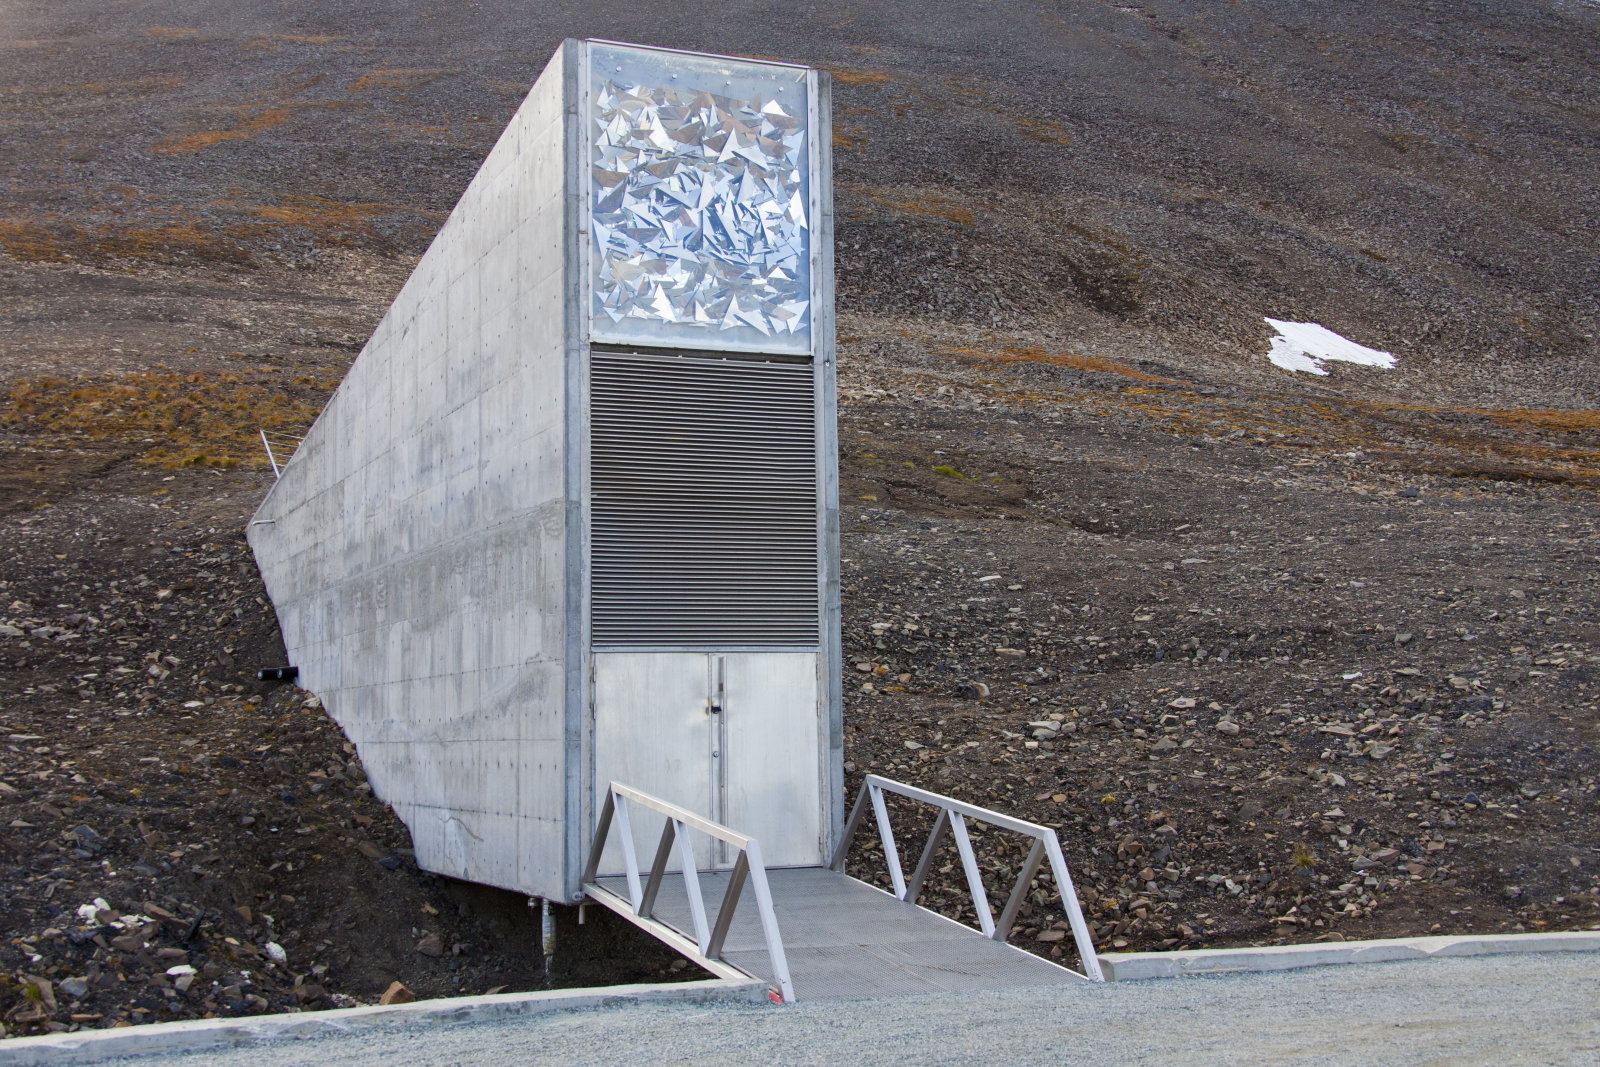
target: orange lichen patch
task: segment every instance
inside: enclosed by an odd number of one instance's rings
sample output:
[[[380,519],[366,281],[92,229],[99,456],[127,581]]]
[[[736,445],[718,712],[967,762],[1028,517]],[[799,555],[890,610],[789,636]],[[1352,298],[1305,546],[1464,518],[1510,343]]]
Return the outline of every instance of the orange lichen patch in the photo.
[[[867,143],[867,139],[859,127],[840,125],[835,125],[832,130],[831,141],[833,147],[842,150],[852,150],[862,147]]]
[[[199,33],[198,29],[181,27],[151,27],[141,31],[144,35],[166,39],[182,39],[196,37]]]
[[[1600,411],[1579,409],[1562,410],[1513,409],[1509,410],[1490,410],[1481,412],[1501,425],[1519,427],[1524,426],[1570,434],[1600,432]]]
[[[379,68],[359,77],[346,88],[350,92],[359,92],[377,89],[409,90],[423,86],[450,72],[449,68]]]
[[[1269,447],[1328,452],[1364,451],[1379,465],[1413,473],[1490,480],[1547,482],[1588,489],[1600,489],[1600,448],[1558,447],[1523,435],[1557,431],[1589,433],[1599,413],[1482,411],[1384,404],[1346,399],[1334,401],[1292,400],[1279,397],[1220,397],[1195,389],[1135,386],[1109,391],[1064,383],[1048,390],[1002,378],[978,378],[979,388],[1005,403],[1057,407],[1096,414],[1140,417],[1157,430],[1179,436],[1237,436],[1240,432]],[[946,349],[996,366],[994,353],[980,349]],[[1426,418],[1438,414],[1479,417],[1477,424]]]
[[[1192,391],[1158,390],[1138,385],[1109,398],[1109,406],[1125,412],[1141,413],[1153,418],[1157,426],[1170,432],[1218,434],[1238,430],[1286,439],[1295,444],[1342,450],[1371,446],[1376,440],[1371,427],[1323,405],[1223,399]]]
[[[155,201],[133,190],[110,187],[102,191],[122,194],[107,203],[124,221],[89,226],[58,214],[42,213],[29,217],[0,217],[0,254],[25,262],[85,262],[115,269],[130,269],[137,263],[191,264],[200,261],[251,266],[264,239],[291,227],[300,230],[295,244],[313,243],[323,247],[361,247],[382,253],[393,252],[401,243],[429,235],[444,218],[442,213],[386,203],[348,203],[317,197],[293,197],[265,204],[257,203],[247,193],[235,190],[235,197],[195,208]]]
[[[901,200],[879,195],[867,194],[868,198],[875,202],[901,211],[926,217],[937,218],[964,226],[973,226],[977,218],[971,210],[947,197],[936,193],[926,195],[918,199]]]
[[[886,84],[892,80],[890,75],[885,72],[872,70],[855,70],[830,66],[824,68],[831,74],[834,81],[846,85],[869,85]]]
[[[1025,137],[1043,143],[1065,146],[1072,143],[1074,137],[1057,123],[1024,117],[1014,117],[1015,122]]]
[[[267,224],[294,227],[310,231],[321,243],[331,245],[349,245],[365,240],[378,240],[378,235],[371,224],[376,218],[401,216],[433,222],[443,221],[443,214],[383,203],[345,203],[317,197],[292,197],[271,205],[256,205],[248,208],[249,213]],[[235,226],[231,232],[240,239],[255,236],[265,228],[262,222]]]
[[[64,439],[115,441],[142,447],[141,461],[161,467],[266,465],[257,434],[260,429],[299,434],[310,425],[342,375],[335,370],[300,376],[287,383],[274,371],[211,374],[156,371],[109,378],[75,381],[41,377],[12,384],[0,400],[0,428],[13,432]]]
[[[175,76],[165,76],[121,81],[105,81],[54,86],[14,86],[0,87],[0,95],[11,96],[32,96],[43,97],[76,95],[131,94],[167,90],[183,84],[183,78]]]
[[[103,228],[92,233],[91,248],[94,255],[115,258],[132,258],[148,260],[203,259],[243,262],[249,255],[223,239],[219,234],[201,229],[191,224],[174,224],[163,226],[117,230]]]
[[[449,126],[386,122],[379,124],[381,128],[389,133],[391,140],[406,140],[417,137],[436,138],[448,138],[451,133]]]
[[[259,206],[252,209],[252,213],[261,218],[284,224],[316,229],[333,228],[355,228],[361,226],[373,217],[407,211],[396,206],[378,203],[344,203],[317,197],[292,197],[275,206]]]
[[[160,154],[171,154],[198,151],[226,141],[250,138],[263,131],[280,125],[288,121],[294,114],[294,107],[274,107],[255,113],[236,126],[226,130],[209,130],[169,139],[155,146],[153,150]]]
[[[1510,409],[1462,408],[1421,405],[1386,404],[1378,402],[1351,400],[1352,406],[1379,413],[1411,413],[1468,416],[1487,419],[1500,426],[1513,429],[1537,429],[1569,434],[1593,433],[1600,432],[1600,409]]]
[[[250,259],[247,252],[218,233],[201,229],[187,220],[141,227],[116,227],[104,225],[90,229],[60,220],[0,220],[0,249],[16,260],[33,262],[98,261],[123,259],[172,263],[201,260],[242,263]]]
[[[14,259],[32,262],[59,262],[69,258],[56,234],[38,222],[6,220],[0,220],[0,248]]]
[[[946,349],[949,353],[973,357],[986,362],[1002,364],[1009,363],[1041,363],[1091,372],[1114,375],[1146,383],[1184,386],[1192,384],[1144,372],[1098,357],[1049,352],[1040,347],[1007,347],[995,349],[957,347]]]

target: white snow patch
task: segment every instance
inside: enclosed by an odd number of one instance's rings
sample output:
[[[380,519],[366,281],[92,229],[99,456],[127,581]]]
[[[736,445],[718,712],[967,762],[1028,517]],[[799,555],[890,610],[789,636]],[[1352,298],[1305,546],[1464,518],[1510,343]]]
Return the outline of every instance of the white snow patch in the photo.
[[[1338,361],[1388,369],[1394,369],[1396,359],[1392,354],[1360,345],[1316,323],[1300,323],[1277,320],[1268,317],[1264,320],[1279,332],[1272,341],[1267,357],[1273,364],[1288,370],[1326,376],[1329,372],[1323,361]]]

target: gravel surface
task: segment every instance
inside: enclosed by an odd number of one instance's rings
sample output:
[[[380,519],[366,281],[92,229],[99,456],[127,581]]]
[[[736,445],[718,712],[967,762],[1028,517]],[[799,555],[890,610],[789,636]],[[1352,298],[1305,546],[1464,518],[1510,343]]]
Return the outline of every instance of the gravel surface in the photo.
[[[546,1063],[591,1064],[792,1063],[796,1064],[1145,1063],[1230,1066],[1237,1063],[1414,1064],[1593,1064],[1600,1055],[1600,957],[1581,954],[1460,959],[1313,969],[1286,973],[1199,978],[767,1008],[742,1006],[620,1007],[499,1024],[398,1031],[122,1062],[255,1067],[323,1062],[349,1065]]]

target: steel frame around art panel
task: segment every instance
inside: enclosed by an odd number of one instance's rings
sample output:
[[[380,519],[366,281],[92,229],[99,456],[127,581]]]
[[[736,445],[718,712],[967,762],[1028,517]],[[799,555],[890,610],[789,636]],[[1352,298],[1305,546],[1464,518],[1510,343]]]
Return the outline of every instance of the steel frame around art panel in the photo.
[[[719,60],[751,69],[792,71],[801,76],[793,83],[803,87],[806,97],[802,149],[805,159],[805,221],[801,224],[809,286],[806,331],[762,336],[756,327],[696,329],[703,324],[667,318],[626,317],[612,327],[600,316],[593,288],[598,271],[595,259],[597,236],[588,230],[588,218],[584,219],[585,288],[584,313],[590,338],[597,343],[737,352],[805,354],[820,355],[817,331],[828,328],[819,321],[818,308],[828,307],[822,317],[831,315],[831,305],[823,305],[820,298],[832,295],[832,278],[818,277],[824,260],[823,248],[832,237],[819,229],[829,192],[828,163],[831,145],[826,134],[826,111],[818,106],[827,93],[826,81],[816,71],[796,65],[651,48],[599,40],[585,42],[580,111],[583,118],[583,137],[576,150],[584,157],[585,171],[581,177],[585,198],[593,196],[594,178],[588,167],[594,160],[597,109],[593,49],[622,49],[659,57],[682,56],[692,61]],[[653,320],[663,325],[653,332],[633,323],[649,326]]]

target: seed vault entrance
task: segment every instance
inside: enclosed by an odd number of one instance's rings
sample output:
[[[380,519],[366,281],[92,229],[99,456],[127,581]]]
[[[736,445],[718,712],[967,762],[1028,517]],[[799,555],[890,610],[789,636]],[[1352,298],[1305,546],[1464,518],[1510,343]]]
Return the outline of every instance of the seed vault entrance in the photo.
[[[621,780],[764,837],[776,864],[821,863],[843,825],[827,80],[805,67],[589,41],[567,41],[545,70],[257,514],[249,534],[302,685],[318,693],[358,747],[376,792],[407,822],[424,868],[557,900],[582,899],[581,868],[608,783]]]
[[[591,41],[563,43],[253,518],[248,534],[298,675],[356,743],[374,789],[407,823],[424,869],[560,901],[598,900],[720,973],[768,976],[782,995],[857,995],[1075,980],[1071,973],[1001,943],[1047,853],[1091,978],[1099,973],[1053,831],[869,776],[849,824],[857,828],[871,800],[896,891],[892,897],[843,874],[844,845],[828,92],[826,78],[803,67]],[[1000,918],[992,917],[964,820],[977,817],[1035,839]],[[915,905],[946,831],[957,843],[983,933],[966,930]],[[884,789],[934,805],[940,813],[911,880],[903,878],[884,808]],[[725,901],[710,921],[701,876]],[[793,974],[783,952],[779,922],[788,926]],[[748,882],[758,907],[734,908]]]
[[[820,776],[803,772],[820,764],[823,751],[816,713],[818,690],[816,654],[759,652],[705,653],[624,652],[595,654],[596,781],[622,781],[759,838],[773,866],[799,866],[820,864],[824,833]],[[721,852],[701,855],[709,866],[728,866],[732,860]],[[620,855],[613,845],[601,869],[621,871]]]
[[[633,349],[590,353],[589,488],[592,692],[596,784],[620,780],[768,840],[770,861],[784,865],[818,864],[828,845],[821,818],[827,763],[822,609],[825,507],[819,369],[812,359],[742,354],[676,353]]]

